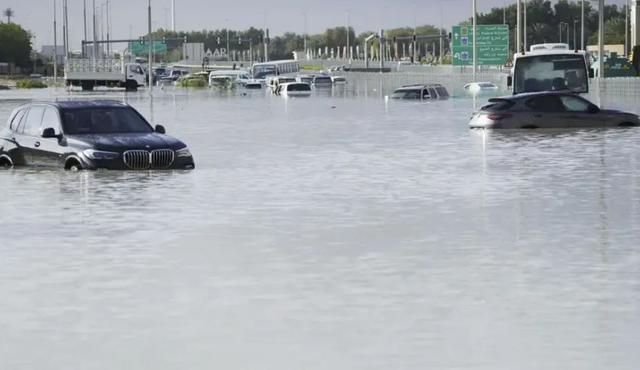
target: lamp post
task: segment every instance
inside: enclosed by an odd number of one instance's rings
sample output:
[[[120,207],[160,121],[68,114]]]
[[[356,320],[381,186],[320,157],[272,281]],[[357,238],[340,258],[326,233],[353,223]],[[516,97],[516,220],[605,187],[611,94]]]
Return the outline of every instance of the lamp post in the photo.
[[[585,0],[582,0],[581,7],[581,50],[585,50],[585,4]]]
[[[473,81],[477,81],[476,75],[477,73],[477,17],[477,0],[472,0],[473,22]]]
[[[153,51],[152,28],[152,20],[151,15],[152,17],[151,6],[151,0],[149,0],[148,3],[148,41],[149,45],[148,50],[148,86],[149,94],[152,95],[153,79],[152,73],[153,68],[153,64],[152,55]]]
[[[527,6],[528,0],[523,0],[524,9],[523,20],[523,38],[524,36],[523,45],[525,51],[526,51],[528,46],[527,31]]]
[[[54,86],[58,87],[57,86],[57,66],[58,62],[57,57],[57,17],[56,12],[57,14],[57,7],[56,0],[54,0],[54,4],[53,25],[54,47],[53,62],[54,82]]]
[[[522,52],[521,51],[521,39],[522,41],[521,32],[521,0],[517,0],[517,5],[516,26],[516,53]]]
[[[605,5],[604,0],[599,0],[599,16],[598,47],[598,77],[601,78],[605,77],[604,68],[604,7]]]
[[[580,21],[578,20],[574,20],[573,23],[573,45],[574,49],[577,49],[577,41],[576,28],[576,24]]]

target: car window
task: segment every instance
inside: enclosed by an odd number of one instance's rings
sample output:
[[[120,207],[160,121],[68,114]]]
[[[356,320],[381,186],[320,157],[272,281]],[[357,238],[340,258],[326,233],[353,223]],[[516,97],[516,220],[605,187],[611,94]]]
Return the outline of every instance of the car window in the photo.
[[[567,96],[561,96],[561,100],[567,112],[583,112],[585,113],[589,111],[590,103],[582,99],[577,97]]]
[[[438,95],[435,89],[431,88],[429,88],[429,93],[433,99],[435,99],[439,96]]]
[[[422,93],[422,98],[425,99],[430,99],[430,95],[427,89],[424,89]]]
[[[565,112],[565,107],[561,100],[559,96],[553,95],[549,95],[547,96],[541,96],[532,98],[528,100],[525,104],[530,108],[537,111],[544,112]]]
[[[449,95],[447,91],[444,87],[436,87],[436,91],[438,92],[439,97],[444,98],[448,97]]]
[[[48,106],[45,110],[42,120],[42,128],[54,128],[58,133],[60,126],[60,120],[57,109]]]
[[[45,108],[41,106],[34,106],[29,109],[26,119],[25,123],[23,124],[22,133],[26,135],[35,136],[39,136],[40,132],[42,120]]]
[[[9,129],[15,131],[17,131],[17,129],[21,121],[24,116],[26,110],[24,109],[20,109],[13,118],[11,122],[10,121]]]

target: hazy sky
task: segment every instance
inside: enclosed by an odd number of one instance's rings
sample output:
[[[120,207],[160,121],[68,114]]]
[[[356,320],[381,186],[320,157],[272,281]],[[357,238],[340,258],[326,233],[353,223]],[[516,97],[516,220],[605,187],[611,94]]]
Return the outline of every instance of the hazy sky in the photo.
[[[231,1],[209,0],[176,0],[177,29],[182,30],[193,30],[222,28],[243,29],[253,26],[260,28],[267,26],[273,36],[288,31],[304,32],[305,28],[305,13],[308,33],[323,32],[327,27],[346,24],[348,12],[350,24],[357,32],[417,24],[431,24],[438,25],[442,22],[447,27],[471,16],[471,0],[323,0],[319,1],[283,0],[253,0]],[[14,21],[36,33],[36,45],[53,44],[53,0],[0,0],[0,9],[11,8],[15,11]],[[111,39],[136,37],[147,32],[147,0],[109,0],[111,11]],[[70,34],[72,49],[79,50],[83,32],[83,0],[68,0],[69,8]],[[171,0],[152,0],[154,28],[171,26]],[[479,12],[483,12],[493,7],[514,3],[516,0],[477,0]],[[106,0],[95,0],[98,13]],[[609,3],[624,3],[624,0],[605,0]],[[93,0],[86,0],[89,13]],[[60,36],[62,22],[59,16],[58,21]],[[62,0],[57,0],[60,15]],[[91,35],[91,25],[89,24],[89,35]]]

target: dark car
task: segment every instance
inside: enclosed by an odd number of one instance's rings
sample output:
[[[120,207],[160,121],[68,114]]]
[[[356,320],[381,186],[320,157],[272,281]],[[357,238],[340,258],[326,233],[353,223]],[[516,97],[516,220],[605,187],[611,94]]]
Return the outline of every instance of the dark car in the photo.
[[[601,109],[596,105],[576,94],[569,91],[562,92],[546,92],[526,93],[498,98],[490,99],[489,104],[481,108],[479,112],[474,113],[469,123],[470,128],[501,129],[567,128],[591,128],[640,126],[640,119],[636,114],[612,110]]]
[[[21,166],[19,165],[58,167],[77,170],[84,169],[141,170],[156,169],[191,169],[195,167],[192,155],[184,143],[166,134],[164,127],[157,125],[154,129],[141,114],[127,104],[115,101],[68,101],[64,102],[36,102],[27,104],[14,110],[9,119],[7,127],[0,131],[0,167]]]

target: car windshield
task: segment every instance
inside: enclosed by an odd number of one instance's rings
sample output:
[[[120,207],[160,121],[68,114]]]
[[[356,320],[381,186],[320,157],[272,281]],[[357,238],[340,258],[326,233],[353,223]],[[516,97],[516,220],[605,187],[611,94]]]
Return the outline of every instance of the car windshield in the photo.
[[[276,73],[276,67],[273,65],[267,65],[263,66],[254,66],[253,73],[253,77],[256,79],[261,79],[266,77],[270,75],[275,75]]]
[[[514,93],[561,90],[569,90],[580,93],[584,93],[588,92],[588,79],[586,66],[584,57],[577,55],[544,55],[521,58],[517,60],[514,75]]]
[[[106,107],[104,108],[93,108],[65,109],[62,113],[62,123],[64,132],[69,135],[98,134],[133,133],[148,133],[153,132],[152,127],[136,112],[132,108],[124,107]]]

